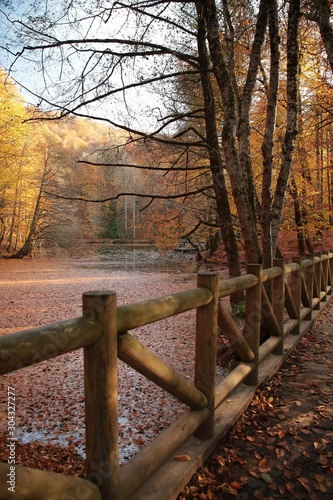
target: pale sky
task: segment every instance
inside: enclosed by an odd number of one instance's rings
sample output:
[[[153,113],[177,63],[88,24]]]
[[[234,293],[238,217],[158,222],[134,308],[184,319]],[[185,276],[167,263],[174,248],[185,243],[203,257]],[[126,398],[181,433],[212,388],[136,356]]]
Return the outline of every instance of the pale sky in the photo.
[[[94,66],[83,53],[78,55],[73,47],[65,46],[61,52],[44,52],[43,64],[46,71],[41,71],[41,59],[37,60],[37,53],[25,52],[25,58],[19,58],[11,68],[13,78],[24,86],[20,89],[28,103],[38,105],[38,99],[28,92],[24,87],[39,95],[43,94],[47,102],[57,102],[56,94],[60,92],[68,101],[73,82],[73,76],[79,78],[82,71],[90,64],[90,86],[100,70],[100,66]],[[116,123],[122,122],[135,128],[155,130],[159,125],[161,99],[153,90],[153,86],[149,85],[146,89],[140,88],[129,89],[124,93],[117,93],[89,107],[89,113],[109,118]],[[123,38],[135,30],[134,17],[125,17],[125,13],[113,13],[113,19],[107,23],[97,20],[88,19],[68,31],[68,26],[62,25],[55,33],[58,39],[65,38],[75,39],[100,38]],[[11,19],[17,19],[27,7],[27,2],[11,2],[11,8],[0,7],[0,46],[4,47],[15,39],[15,32],[6,18],[7,13]],[[153,70],[158,75],[159,71],[170,71],[167,56],[158,61],[152,57],[136,59],[136,69],[141,72],[142,77],[153,76]],[[133,73],[131,67],[133,59],[128,58],[128,67],[115,66],[115,69],[109,77],[107,84],[116,87],[120,84],[127,85],[134,83]],[[166,38],[167,34],[153,26],[147,25],[145,29],[141,28],[142,35],[146,36],[150,32],[150,39],[156,43],[170,43]],[[15,61],[15,56],[1,49],[0,56],[0,64],[8,71],[11,62]],[[23,45],[20,40],[16,46],[10,44],[14,53],[21,49]],[[16,23],[15,28],[18,34],[23,31],[23,27]],[[158,65],[160,61],[165,65],[165,69]],[[55,59],[51,62],[47,59],[52,56]],[[45,103],[41,103],[41,109],[45,109]],[[52,2],[52,8],[58,3]],[[105,55],[103,64],[107,63]],[[25,46],[30,42],[24,41]],[[83,91],[87,88],[86,82]],[[76,88],[81,89],[80,84]],[[172,38],[171,43],[176,41]],[[92,97],[94,92],[89,93]]]

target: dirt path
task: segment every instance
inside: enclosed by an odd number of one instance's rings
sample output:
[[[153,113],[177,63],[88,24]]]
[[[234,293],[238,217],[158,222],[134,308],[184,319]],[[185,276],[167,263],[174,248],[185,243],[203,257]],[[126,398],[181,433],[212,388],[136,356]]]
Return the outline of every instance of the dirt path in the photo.
[[[290,498],[304,500],[328,500],[333,498],[333,301],[316,321],[311,330],[281,369],[269,382],[263,390],[258,391],[250,407],[219,445],[178,498],[180,500],[197,498],[213,500],[218,499],[249,499],[270,500]]]

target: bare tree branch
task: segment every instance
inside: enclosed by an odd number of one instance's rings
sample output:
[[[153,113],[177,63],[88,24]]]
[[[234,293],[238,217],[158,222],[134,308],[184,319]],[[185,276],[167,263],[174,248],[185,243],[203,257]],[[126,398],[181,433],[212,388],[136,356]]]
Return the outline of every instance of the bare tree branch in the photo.
[[[52,192],[44,191],[46,194],[55,198],[76,201],[82,201],[90,203],[103,203],[111,201],[116,200],[121,197],[128,196],[133,196],[142,198],[161,199],[173,199],[186,198],[200,194],[204,193],[212,188],[212,186],[207,186],[203,188],[198,188],[193,191],[188,191],[184,193],[176,194],[157,195],[147,194],[132,192],[127,192],[117,193],[117,195],[100,199],[90,199],[85,197],[77,196],[68,196],[62,195]]]

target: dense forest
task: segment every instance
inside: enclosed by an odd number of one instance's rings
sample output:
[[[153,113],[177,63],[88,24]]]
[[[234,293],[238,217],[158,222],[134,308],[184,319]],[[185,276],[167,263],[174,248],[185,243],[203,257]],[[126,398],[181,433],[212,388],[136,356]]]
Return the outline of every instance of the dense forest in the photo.
[[[7,26],[7,40],[1,44],[8,61],[1,73],[1,118],[0,237],[2,253],[18,257],[40,252],[53,245],[70,246],[83,239],[148,240],[165,249],[174,248],[182,238],[198,249],[213,251],[221,242],[225,247],[231,276],[239,273],[239,248],[244,248],[247,263],[262,261],[266,268],[279,253],[279,235],[293,231],[301,255],[312,250],[314,245],[332,225],[333,180],[332,176],[333,90],[332,69],[333,65],[329,2],[225,1],[209,2],[170,2],[116,3],[106,7],[96,2],[63,4],[61,20],[47,4],[41,16],[32,11],[33,3],[28,3],[25,11],[3,10],[2,24]],[[20,75],[29,68],[30,63],[43,75],[42,87],[30,93],[39,99],[37,104],[28,104],[18,89],[30,90]]]
[[[164,145],[150,149],[135,140],[126,132],[88,118],[66,117],[59,120],[57,114],[42,113],[28,105],[9,76],[2,69],[0,73],[1,83],[1,162],[2,166],[0,182],[1,202],[0,222],[1,226],[0,239],[2,255],[20,258],[28,255],[41,256],[51,255],[55,248],[71,249],[84,240],[91,241],[110,239],[117,242],[143,240],[154,244],[162,250],[174,249],[186,235],[191,242],[187,247],[202,249],[213,240],[220,242],[219,232],[214,223],[216,218],[213,200],[189,196],[191,189],[196,194],[198,171],[195,167],[192,180],[185,167],[183,173],[177,170],[172,180],[170,174],[166,180],[164,173],[169,170],[168,163],[173,160],[174,153],[173,148]],[[183,189],[184,182],[189,187],[188,192],[184,194]],[[156,164],[156,170],[144,164]],[[199,228],[200,220],[208,222]],[[142,168],[136,167],[140,159],[142,163]],[[199,176],[203,176],[200,167]],[[190,236],[194,228],[195,235]]]
[[[2,254],[19,258],[27,255],[44,256],[47,249],[52,251],[56,247],[71,248],[83,240],[94,241],[101,239],[109,239],[120,242],[141,239],[155,243],[162,248],[171,248],[177,244],[185,224],[178,225],[177,216],[181,217],[175,202],[163,200],[154,210],[144,210],[145,198],[133,195],[136,190],[141,191],[154,189],[156,196],[166,189],[161,175],[153,172],[139,171],[131,166],[141,153],[140,146],[130,145],[128,134],[98,122],[84,118],[51,119],[49,114],[39,113],[39,120],[35,121],[37,110],[28,106],[12,81],[2,69],[0,73],[1,131],[0,148],[1,154],[0,201],[0,239]],[[115,200],[103,201],[88,202],[84,199],[102,200],[114,196]],[[163,219],[163,226],[159,229],[155,222]]]

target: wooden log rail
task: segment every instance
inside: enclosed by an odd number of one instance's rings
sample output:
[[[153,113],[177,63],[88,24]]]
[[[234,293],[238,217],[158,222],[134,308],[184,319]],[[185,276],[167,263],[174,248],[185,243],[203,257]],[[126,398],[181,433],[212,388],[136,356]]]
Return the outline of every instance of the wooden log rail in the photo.
[[[140,486],[191,434],[202,440],[209,440],[214,431],[214,412],[241,383],[254,387],[258,382],[258,369],[269,354],[283,357],[285,337],[290,334],[299,335],[302,322],[311,323],[313,311],[321,309],[332,293],[333,253],[328,251],[303,258],[295,257],[291,263],[285,264],[283,260],[276,259],[272,268],[262,270],[261,265],[248,265],[245,276],[218,281],[217,273],[199,273],[196,288],[162,297],[117,307],[115,291],[83,293],[83,317],[7,335],[0,337],[0,375],[61,355],[80,348],[84,349],[86,452],[86,480],[15,465],[16,494],[8,490],[9,463],[0,463],[0,484],[1,498],[36,498],[36,491],[45,491],[44,499],[73,498],[116,500],[131,497]],[[118,445],[118,410],[117,357],[187,405],[189,409],[145,448],[120,468]],[[137,328],[196,308],[196,344],[194,386],[138,341],[129,331]],[[216,350],[218,329],[230,342],[240,362],[223,380],[216,384]],[[222,299],[242,290],[246,290],[245,319],[243,329],[238,327]],[[270,334],[264,342],[260,340],[263,329]]]

